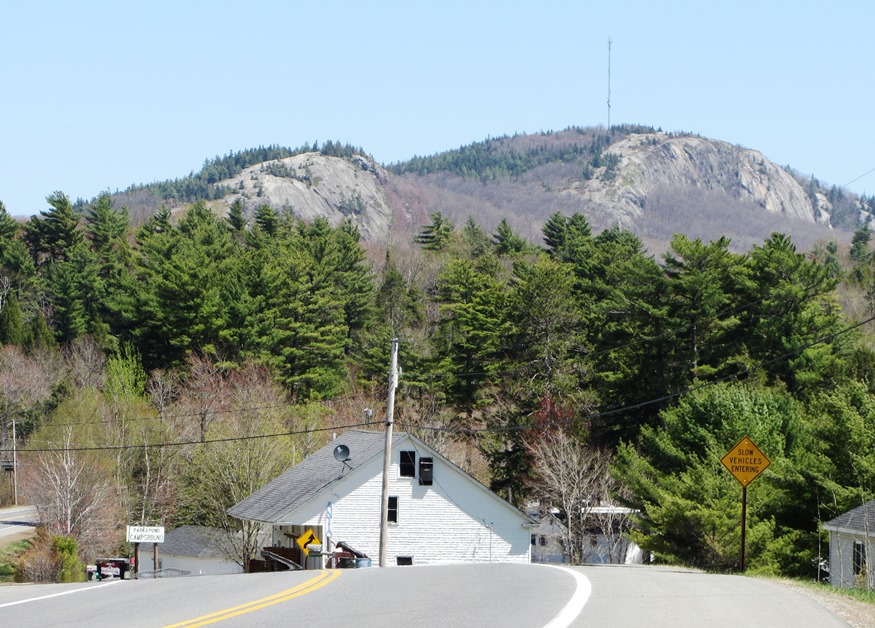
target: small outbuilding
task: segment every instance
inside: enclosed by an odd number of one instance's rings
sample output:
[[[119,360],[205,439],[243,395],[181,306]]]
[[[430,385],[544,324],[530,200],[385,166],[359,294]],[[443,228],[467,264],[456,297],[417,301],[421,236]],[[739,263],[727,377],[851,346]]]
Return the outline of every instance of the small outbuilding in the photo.
[[[218,528],[184,525],[169,531],[165,536],[164,542],[157,544],[158,565],[156,571],[153,559],[153,543],[141,543],[139,554],[139,573],[146,577],[153,576],[157,577],[179,575],[213,575],[242,573],[244,569],[230,558],[225,548],[227,544],[226,533]]]
[[[831,520],[822,526],[830,533],[829,552],[829,562],[830,584],[836,587],[851,588],[875,588],[875,581],[870,564],[875,536],[875,500],[872,500]]]
[[[308,568],[340,566],[339,558],[355,558],[360,566],[378,562],[379,550],[385,433],[351,429],[230,509],[229,514],[240,519],[262,523],[269,528],[271,540],[263,555],[286,559],[295,565]],[[536,524],[527,516],[422,441],[407,433],[395,433],[392,441],[388,497],[387,566],[499,562],[530,563],[530,528]]]

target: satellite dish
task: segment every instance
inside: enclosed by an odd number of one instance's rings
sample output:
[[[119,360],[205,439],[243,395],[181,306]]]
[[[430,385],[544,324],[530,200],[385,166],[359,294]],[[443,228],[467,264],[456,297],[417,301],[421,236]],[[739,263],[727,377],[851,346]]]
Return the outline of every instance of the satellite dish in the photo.
[[[349,458],[350,450],[348,446],[340,444],[334,448],[333,453],[335,459],[341,462],[346,462]]]

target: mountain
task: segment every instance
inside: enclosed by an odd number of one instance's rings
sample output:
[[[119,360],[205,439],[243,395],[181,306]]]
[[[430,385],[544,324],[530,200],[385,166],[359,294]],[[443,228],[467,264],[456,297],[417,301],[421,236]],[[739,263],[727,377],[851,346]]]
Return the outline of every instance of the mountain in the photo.
[[[553,212],[585,214],[596,231],[616,224],[637,233],[653,251],[662,250],[676,231],[708,240],[727,234],[741,250],[777,231],[788,233],[803,247],[827,238],[847,239],[848,233],[875,212],[875,200],[858,197],[776,165],[754,150],[691,134],[666,133],[646,127],[628,126],[611,128],[573,128],[558,132],[520,135],[491,139],[428,157],[418,157],[385,167],[360,150],[333,144],[270,153],[280,156],[248,165],[236,155],[231,168],[219,157],[196,176],[208,184],[211,207],[221,213],[236,199],[241,199],[249,215],[263,203],[307,220],[323,215],[334,224],[347,217],[355,221],[366,240],[383,243],[411,239],[436,211],[460,225],[471,216],[486,230],[492,230],[504,218],[525,239],[541,243],[541,226]],[[162,202],[181,207],[195,198],[158,198],[162,183],[121,194],[117,202],[137,205],[149,214]]]

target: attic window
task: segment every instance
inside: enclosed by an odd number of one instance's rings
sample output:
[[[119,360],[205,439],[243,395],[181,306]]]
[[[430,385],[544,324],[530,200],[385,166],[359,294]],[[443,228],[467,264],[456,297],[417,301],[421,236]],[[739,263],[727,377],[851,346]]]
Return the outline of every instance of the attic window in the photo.
[[[420,478],[419,485],[433,485],[433,459],[430,457],[422,457],[420,460],[419,476]]]
[[[400,451],[400,477],[415,477],[415,469],[416,451]]]

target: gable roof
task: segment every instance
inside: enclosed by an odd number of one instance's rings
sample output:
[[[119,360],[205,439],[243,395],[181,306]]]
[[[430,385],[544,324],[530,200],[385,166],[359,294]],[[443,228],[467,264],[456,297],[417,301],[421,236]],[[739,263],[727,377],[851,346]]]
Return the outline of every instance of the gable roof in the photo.
[[[235,518],[266,523],[278,523],[288,514],[314,498],[332,485],[347,477],[374,458],[383,456],[385,444],[385,432],[349,430],[306,458],[301,462],[230,508],[227,513]],[[404,441],[413,441],[416,447],[422,447],[460,474],[490,497],[498,502],[528,525],[535,525],[532,519],[439,453],[418,439],[405,432],[394,432],[392,442],[393,450]],[[344,466],[334,456],[334,449],[339,445],[349,446],[350,456]]]
[[[868,536],[875,536],[875,500],[872,500],[831,520],[823,525],[824,529],[837,532],[843,532]]]
[[[279,521],[282,517],[311,499],[323,490],[351,473],[376,456],[383,454],[385,443],[385,432],[349,430],[287,471],[228,510],[228,514],[236,518],[271,523]],[[351,452],[345,465],[335,459],[333,452],[338,445],[346,445]],[[403,433],[393,433],[393,446],[407,435]]]

